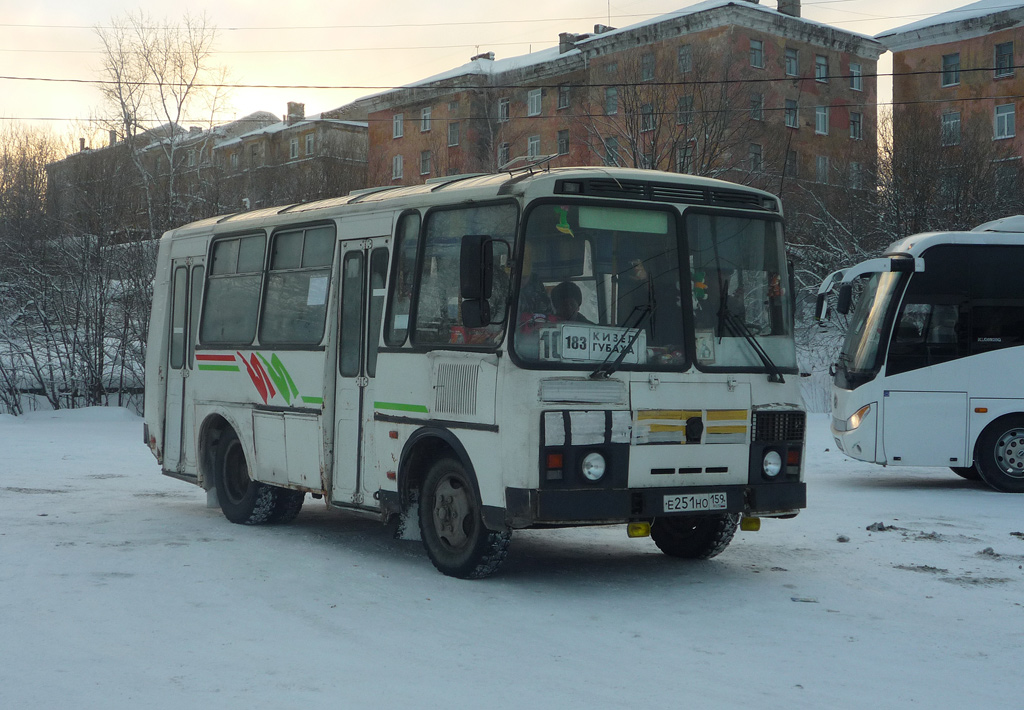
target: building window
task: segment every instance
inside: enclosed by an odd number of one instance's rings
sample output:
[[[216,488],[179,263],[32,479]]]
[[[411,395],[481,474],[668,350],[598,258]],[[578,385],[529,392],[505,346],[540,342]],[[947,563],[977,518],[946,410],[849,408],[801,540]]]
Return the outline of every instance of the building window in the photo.
[[[799,76],[799,50],[791,48],[787,48],[785,52],[785,72],[787,76]]]
[[[448,101],[448,110],[449,114],[453,114],[458,112],[459,106],[459,100]]]
[[[616,137],[610,137],[604,140],[605,154],[605,165],[610,166],[615,166],[619,164],[619,158],[620,160],[618,141]]]
[[[253,168],[260,164],[260,153],[258,144],[255,144],[250,147],[250,164]]]
[[[829,160],[827,156],[816,156],[816,171],[815,175],[817,183],[828,184]]]
[[[942,87],[958,85],[960,82],[960,56],[958,52],[949,54],[942,56]]]
[[[448,123],[448,146],[455,146],[459,145],[460,139],[460,125],[458,121],[453,121]]]
[[[534,89],[528,91],[528,116],[536,116],[541,114],[542,106],[542,89]]]
[[[431,171],[431,150],[423,150],[420,155],[420,175],[429,175]]]
[[[683,96],[678,99],[677,108],[677,123],[681,125],[689,125],[693,119],[693,108],[694,100],[692,96]]]
[[[785,99],[785,127],[798,128],[799,117],[798,116],[798,106],[797,101],[789,99]]]
[[[750,66],[758,68],[763,68],[764,64],[763,43],[761,40],[752,40],[750,42],[750,47],[749,51],[750,57]]]
[[[508,142],[504,142],[499,145],[498,156],[498,162],[499,168],[510,162],[510,146]]]
[[[763,150],[761,144],[749,144],[748,159],[750,172],[755,173],[759,173],[763,171]]]
[[[695,147],[691,142],[684,145],[677,147],[676,156],[676,172],[683,173],[691,173],[693,168],[693,160]]]
[[[655,55],[652,53],[645,53],[641,58],[641,81],[653,81],[655,72]]]
[[[852,90],[861,91],[863,90],[862,83],[862,66],[858,63],[850,63],[850,87]]]
[[[306,156],[312,156],[314,152],[315,140],[315,134],[311,133],[305,136],[305,152]]]
[[[527,153],[528,157],[532,158],[536,158],[540,156],[540,152],[541,140],[540,135],[533,135],[528,138]]]
[[[189,150],[187,154],[188,167],[194,167],[196,164],[196,150]]]
[[[761,121],[764,119],[764,96],[760,93],[754,93],[750,95],[750,116],[752,120]]]
[[[994,132],[994,139],[1000,139],[1010,138],[1015,136],[1015,109],[1014,104],[996,105],[994,117],[995,121]]]
[[[569,152],[569,132],[567,129],[558,131],[557,136],[557,150],[559,155],[567,155]]]
[[[420,132],[428,132],[431,128],[431,115],[432,111],[431,107],[425,107],[421,109],[420,116]]]
[[[641,131],[645,132],[654,130],[655,124],[654,108],[652,104],[644,104],[641,108]]]
[[[828,80],[828,58],[822,55],[815,55],[815,80],[826,84]]]
[[[400,154],[394,156],[392,162],[393,180],[399,180],[403,178],[403,156]]]
[[[568,84],[563,84],[558,87],[558,109],[568,108],[570,105],[570,89]]]
[[[617,72],[617,62],[609,62],[605,67],[605,72],[608,76],[613,75]]]
[[[849,170],[850,174],[849,178],[850,188],[855,189],[861,189],[863,186],[863,169],[861,163],[853,161],[849,166]]]
[[[613,115],[618,113],[618,92],[616,87],[607,87],[605,90],[605,115]]]
[[[687,73],[692,71],[692,50],[690,45],[681,45],[678,50],[677,59],[678,71],[681,73]]]
[[[954,112],[947,112],[941,115],[941,138],[943,146],[952,146],[959,145],[961,140],[961,116],[959,111]]]
[[[857,112],[850,112],[850,138],[854,140],[863,140],[863,118],[861,113]]]
[[[237,152],[233,152],[230,156],[230,166],[232,170],[237,170],[239,163],[239,157]]]
[[[1018,192],[1019,172],[1019,159],[998,162],[995,167],[996,192],[997,196],[1005,199],[1013,199]]]
[[[403,114],[400,113],[393,116],[393,138],[401,138],[404,134],[404,121]]]
[[[1002,77],[1013,76],[1014,72],[1013,47],[1013,41],[995,45],[995,77]]]
[[[829,129],[829,106],[816,106],[815,111],[815,133],[821,135],[828,135]]]
[[[500,98],[498,101],[498,122],[508,122],[510,115],[510,102],[509,98]]]
[[[296,136],[290,138],[289,145],[289,158],[294,159],[298,158],[299,152],[299,138]]]
[[[784,168],[784,176],[795,178],[798,176],[798,166],[799,164],[797,151],[792,150],[787,150]]]

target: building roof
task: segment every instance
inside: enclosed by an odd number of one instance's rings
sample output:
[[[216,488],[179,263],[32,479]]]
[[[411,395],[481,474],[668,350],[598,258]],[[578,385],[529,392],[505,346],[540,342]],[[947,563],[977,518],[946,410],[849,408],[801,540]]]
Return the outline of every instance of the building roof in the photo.
[[[1024,23],[1024,2],[1013,2],[1009,0],[981,0],[973,3],[879,33],[876,37],[893,52],[981,36]]]

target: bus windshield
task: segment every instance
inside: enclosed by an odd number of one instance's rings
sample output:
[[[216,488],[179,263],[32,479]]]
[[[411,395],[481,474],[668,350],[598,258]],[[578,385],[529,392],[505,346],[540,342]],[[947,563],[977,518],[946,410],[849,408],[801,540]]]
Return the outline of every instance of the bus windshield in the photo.
[[[844,389],[852,389],[873,379],[879,372],[882,362],[880,347],[883,341],[887,321],[886,317],[900,281],[900,274],[895,272],[874,273],[866,282],[853,314],[839,359],[835,384]]]
[[[777,222],[758,218],[694,214],[685,218],[689,253],[682,254],[678,214],[673,211],[559,203],[539,205],[528,213],[514,339],[515,354],[524,362],[609,372],[617,368],[686,370],[694,353],[699,367],[758,370],[795,367],[792,318],[785,265],[781,227]],[[686,336],[686,323],[696,322],[696,335]]]

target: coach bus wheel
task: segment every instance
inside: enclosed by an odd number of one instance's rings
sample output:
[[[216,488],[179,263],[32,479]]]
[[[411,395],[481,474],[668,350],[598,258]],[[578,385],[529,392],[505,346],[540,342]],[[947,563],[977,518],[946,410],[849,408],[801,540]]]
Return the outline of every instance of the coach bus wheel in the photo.
[[[275,509],[275,491],[273,487],[251,480],[244,452],[240,442],[234,431],[228,430],[221,438],[217,451],[215,475],[215,483],[218,497],[222,511],[227,519],[234,523],[245,524],[260,524],[268,521]]]
[[[976,468],[972,466],[973,467],[949,467],[956,474],[967,480],[977,481],[982,479]]]
[[[267,522],[278,524],[286,524],[292,522],[298,515],[302,508],[305,497],[305,492],[282,488],[275,489],[275,501],[273,510]]]
[[[695,559],[709,559],[721,553],[730,543],[738,526],[740,516],[736,514],[711,514],[707,515],[681,516],[656,518],[651,525],[651,538],[663,553],[675,557]]]
[[[439,571],[450,576],[467,579],[483,578],[494,572],[505,558],[511,535],[509,530],[497,532],[487,530],[482,521],[481,507],[469,477],[460,463],[450,458],[444,458],[436,462],[427,473],[419,500],[419,521],[422,540],[430,560]]]
[[[996,421],[983,431],[977,442],[975,459],[979,464],[979,472],[983,481],[996,490],[1004,492],[1024,493],[1024,416],[1014,415]]]

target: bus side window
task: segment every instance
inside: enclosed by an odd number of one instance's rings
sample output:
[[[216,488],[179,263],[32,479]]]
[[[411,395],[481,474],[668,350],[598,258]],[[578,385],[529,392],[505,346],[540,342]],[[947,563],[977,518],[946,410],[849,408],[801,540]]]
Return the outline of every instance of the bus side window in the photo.
[[[200,342],[209,345],[250,345],[255,337],[263,270],[265,239],[263,234],[235,238],[221,239],[213,243],[209,275],[207,279],[207,293],[204,301]]]
[[[375,376],[376,364],[380,339],[380,330],[386,291],[386,281],[388,258],[388,248],[381,247],[373,250],[370,255],[369,266],[370,297],[369,324],[367,336],[367,361],[366,370],[369,377]]]
[[[364,288],[363,281],[363,254],[359,250],[346,253],[342,267],[341,300],[341,316],[339,334],[339,369],[342,376],[352,377],[360,375],[360,357],[362,346],[362,317]]]
[[[170,343],[169,354],[169,364],[171,369],[180,369],[184,366],[186,336],[186,319],[187,307],[186,303],[187,281],[187,268],[182,266],[175,269],[173,278]]]
[[[420,217],[416,212],[401,216],[396,232],[395,257],[391,281],[392,285],[388,307],[387,326],[385,332],[385,343],[390,346],[402,346],[407,339],[413,290],[413,282],[419,239]]]

